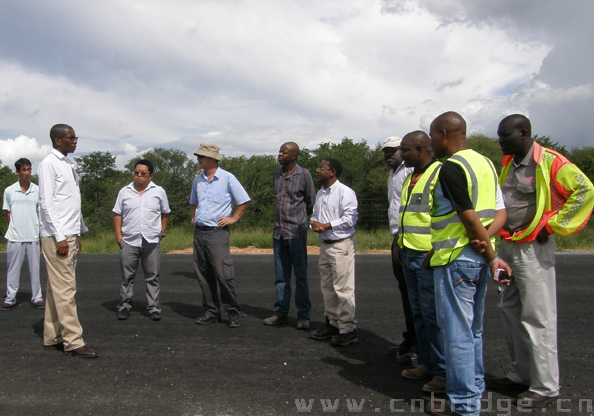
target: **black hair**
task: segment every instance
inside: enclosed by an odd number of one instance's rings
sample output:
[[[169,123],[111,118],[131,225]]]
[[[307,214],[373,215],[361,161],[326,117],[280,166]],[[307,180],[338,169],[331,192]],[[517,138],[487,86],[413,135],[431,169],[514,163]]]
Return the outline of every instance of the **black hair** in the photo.
[[[136,168],[137,165],[144,165],[148,167],[149,173],[151,176],[153,173],[154,169],[153,165],[149,160],[145,159],[140,159],[142,160],[137,161],[134,167]]]
[[[335,174],[337,179],[339,179],[342,173],[343,169],[342,165],[339,160],[332,158],[323,159],[328,162],[329,166],[329,168],[335,170]]]
[[[72,127],[66,124],[56,124],[51,128],[50,133],[50,138],[52,142],[53,145],[54,143],[56,138],[61,137],[64,132],[69,129],[72,129]]]
[[[16,171],[20,171],[21,167],[29,165],[30,166],[32,165],[29,159],[25,158],[21,158],[17,160],[14,165],[15,165]]]

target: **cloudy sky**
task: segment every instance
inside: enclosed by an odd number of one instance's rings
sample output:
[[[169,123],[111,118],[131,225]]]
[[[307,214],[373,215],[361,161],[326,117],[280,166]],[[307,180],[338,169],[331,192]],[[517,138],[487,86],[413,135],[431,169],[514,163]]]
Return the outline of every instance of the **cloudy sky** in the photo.
[[[193,0],[104,0],[98,3],[76,0],[0,0],[0,158],[5,166],[26,155],[36,164],[51,150],[48,131],[55,122],[71,124],[80,138],[76,156],[94,151],[108,151],[117,156],[119,167],[139,152],[157,146],[180,148],[190,153],[202,142],[217,143],[225,155],[275,154],[282,142],[292,140],[312,149],[322,142],[338,142],[345,136],[375,144],[387,137],[427,128],[434,117],[448,110],[458,111],[468,120],[469,130],[496,136],[496,125],[506,115],[519,112],[531,117],[534,134],[547,135],[568,147],[593,145],[594,110],[594,3],[589,0],[524,0]]]

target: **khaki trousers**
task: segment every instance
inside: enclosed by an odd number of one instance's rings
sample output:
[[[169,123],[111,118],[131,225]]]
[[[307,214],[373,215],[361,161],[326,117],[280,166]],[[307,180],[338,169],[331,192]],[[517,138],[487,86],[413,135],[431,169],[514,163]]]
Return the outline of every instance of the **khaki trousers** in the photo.
[[[319,269],[321,281],[321,290],[323,295],[325,310],[325,314],[328,318],[331,325],[339,328],[340,333],[348,333],[356,330],[355,311],[355,249],[356,243],[354,236],[332,244],[321,243],[319,262]]]
[[[75,299],[76,289],[76,279],[75,272],[78,254],[79,244],[77,235],[67,235],[66,239],[69,246],[69,250],[67,256],[58,256],[56,249],[56,243],[54,237],[45,237],[41,238],[42,251],[45,259],[48,275],[44,329],[44,345],[53,345],[63,342],[65,351],[76,349],[85,345],[82,336],[83,331],[78,319]]]

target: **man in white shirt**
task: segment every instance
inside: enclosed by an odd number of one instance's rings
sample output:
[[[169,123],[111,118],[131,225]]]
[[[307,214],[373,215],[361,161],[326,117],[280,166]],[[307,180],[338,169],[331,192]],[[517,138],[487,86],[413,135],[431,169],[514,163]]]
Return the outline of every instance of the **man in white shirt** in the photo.
[[[132,304],[134,279],[140,262],[142,262],[146,285],[147,309],[151,319],[158,322],[161,318],[161,309],[159,305],[160,240],[164,237],[168,222],[170,210],[165,190],[152,182],[154,167],[150,161],[143,159],[137,162],[134,168],[134,181],[120,190],[113,210],[114,214],[114,225],[117,243],[120,247],[120,261],[122,273],[122,280],[120,294],[121,301],[118,307],[117,319],[124,320],[128,318]]]
[[[395,136],[391,136],[386,139],[381,148],[383,154],[384,162],[390,169],[388,184],[388,190],[389,210],[388,210],[390,233],[394,238],[392,246],[392,266],[394,275],[397,280],[402,302],[405,321],[405,332],[402,334],[404,339],[401,343],[388,349],[388,355],[397,357],[400,363],[409,365],[418,364],[417,353],[417,340],[413,317],[408,294],[407,286],[402,267],[399,261],[395,259],[398,239],[399,225],[399,214],[402,188],[405,180],[408,175],[413,172],[414,168],[407,168],[403,162],[400,150],[402,138]]]
[[[47,297],[44,327],[44,346],[64,351],[68,355],[72,355],[82,358],[93,358],[99,355],[86,345],[82,337],[83,330],[78,319],[75,297],[76,289],[76,276],[75,272],[78,255],[81,249],[79,235],[88,231],[82,219],[80,190],[78,185],[79,177],[67,155],[75,151],[78,140],[72,127],[65,124],[58,124],[51,127],[50,134],[53,150],[40,164],[38,169],[39,179],[39,211],[41,244],[48,272]]]
[[[324,300],[326,323],[310,334],[313,339],[320,340],[331,338],[331,343],[335,345],[346,346],[357,342],[357,334],[355,316],[355,251],[356,245],[354,227],[358,219],[356,193],[338,180],[342,172],[342,165],[338,160],[330,158],[322,160],[320,167],[316,169],[317,178],[323,187],[318,191],[311,221],[311,230],[319,234],[318,238],[321,243],[319,263],[319,269],[321,280],[321,288]]]
[[[30,181],[31,171],[31,162],[24,157],[15,162],[16,172],[19,176],[19,180],[4,191],[3,206],[8,226],[5,237],[7,241],[7,292],[5,301],[1,308],[2,311],[10,310],[17,306],[16,295],[19,287],[21,267],[26,253],[27,257],[32,290],[31,304],[38,309],[45,309],[43,300],[39,276],[39,268],[40,252],[39,248],[38,191],[38,186]]]

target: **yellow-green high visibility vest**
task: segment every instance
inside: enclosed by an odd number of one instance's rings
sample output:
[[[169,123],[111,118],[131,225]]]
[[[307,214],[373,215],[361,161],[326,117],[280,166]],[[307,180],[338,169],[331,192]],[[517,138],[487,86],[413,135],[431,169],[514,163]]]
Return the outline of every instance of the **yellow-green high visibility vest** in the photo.
[[[486,157],[470,149],[465,149],[455,153],[446,161],[458,164],[465,173],[468,185],[468,191],[475,211],[485,227],[492,223],[495,215],[497,176],[496,171],[491,161]],[[432,244],[434,251],[431,261],[431,266],[443,266],[456,259],[463,249],[469,242],[469,238],[459,216],[453,209],[450,213],[440,216],[432,216],[431,228]]]
[[[438,173],[442,164],[436,161],[432,163],[422,175],[409,194],[409,186],[414,173],[408,175],[403,185],[399,215],[399,236],[398,243],[401,248],[407,248],[419,251],[430,251],[432,247],[431,242],[431,208],[433,204],[433,192],[438,180]]]

